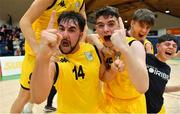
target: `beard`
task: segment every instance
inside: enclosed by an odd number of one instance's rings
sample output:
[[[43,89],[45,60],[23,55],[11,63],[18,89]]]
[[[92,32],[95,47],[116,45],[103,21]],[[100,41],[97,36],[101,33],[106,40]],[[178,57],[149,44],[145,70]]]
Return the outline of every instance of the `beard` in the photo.
[[[76,42],[72,47],[72,45],[71,41],[66,38],[63,38],[60,43],[59,47],[60,51],[64,54],[69,54],[75,49],[79,42],[80,38],[80,35],[78,39]]]
[[[64,54],[69,54],[72,50],[73,49],[72,45],[70,41],[64,38],[65,39],[62,39],[59,47],[60,51]]]

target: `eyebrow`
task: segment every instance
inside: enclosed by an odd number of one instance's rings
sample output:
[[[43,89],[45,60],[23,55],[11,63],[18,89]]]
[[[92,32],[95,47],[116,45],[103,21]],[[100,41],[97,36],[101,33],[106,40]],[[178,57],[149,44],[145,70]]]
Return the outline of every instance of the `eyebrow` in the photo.
[[[115,20],[111,20],[106,23],[111,23],[111,22],[115,23]],[[100,22],[95,23],[97,24],[104,24],[104,23],[100,21]]]
[[[102,22],[97,22],[96,24],[98,25],[99,24],[105,24]]]
[[[68,28],[70,29],[76,29],[76,27],[75,26],[71,26],[71,27]]]
[[[72,28],[76,29],[78,27],[74,26],[70,26],[69,28],[71,28],[72,30]],[[61,27],[66,28],[61,24],[58,26]]]
[[[115,20],[111,20],[107,22],[110,23],[112,22],[115,23]]]
[[[63,25],[59,24],[59,27],[65,27]]]

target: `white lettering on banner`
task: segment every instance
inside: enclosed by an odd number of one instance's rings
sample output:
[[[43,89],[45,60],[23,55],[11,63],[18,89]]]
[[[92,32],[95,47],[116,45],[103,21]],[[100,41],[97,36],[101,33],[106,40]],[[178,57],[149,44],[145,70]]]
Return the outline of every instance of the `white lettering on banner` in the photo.
[[[21,73],[21,69],[22,63],[24,56],[11,56],[7,57],[0,57],[1,68],[2,72],[2,76],[16,75]]]

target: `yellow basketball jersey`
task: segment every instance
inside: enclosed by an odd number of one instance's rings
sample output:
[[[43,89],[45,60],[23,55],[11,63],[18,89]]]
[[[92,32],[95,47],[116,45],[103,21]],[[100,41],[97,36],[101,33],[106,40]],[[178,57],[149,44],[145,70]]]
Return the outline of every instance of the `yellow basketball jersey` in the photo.
[[[103,107],[100,107],[101,111],[99,112],[116,113],[146,113],[146,102],[144,94],[140,94],[136,89],[130,80],[128,74],[129,76],[126,66],[125,69],[123,72],[119,72],[116,77],[116,78],[104,84],[104,88],[105,101],[104,105],[101,106]],[[127,37],[127,41],[130,46],[132,42],[135,41],[135,38],[131,37]],[[123,55],[119,58],[122,60],[124,59]],[[113,60],[116,57],[112,57]]]
[[[73,54],[69,54],[64,57],[60,57],[60,62],[58,62],[59,68],[59,73],[57,81],[55,84],[58,94],[58,113],[68,112],[71,113],[77,113],[94,112],[98,107],[101,102],[102,96],[100,83],[99,76],[100,61],[96,51],[94,47],[90,44],[80,43],[80,48],[77,52]]]
[[[62,12],[66,11],[70,11],[72,10],[78,12],[79,12],[83,4],[83,0],[54,0],[55,2],[53,3],[55,3],[51,8],[46,10],[32,25],[33,31],[34,29],[36,39],[39,44],[40,40],[40,34],[42,30],[46,29],[47,26],[50,19],[50,17],[53,9],[54,10],[56,11],[57,18]],[[28,44],[26,40],[25,45],[26,54],[27,53],[33,55],[34,55],[34,53],[31,49],[29,44]],[[57,27],[57,23],[56,22],[55,27]]]
[[[105,85],[104,88],[106,95],[107,93],[109,97],[110,96],[121,99],[130,99],[140,96],[140,93],[138,93],[131,81],[129,79],[128,73],[126,67],[125,70],[122,72],[118,72],[118,76],[113,80],[105,84],[103,85]],[[127,42],[130,43],[136,39],[132,37],[127,37]],[[120,58],[123,59],[123,56]]]
[[[152,47],[151,52],[153,55],[154,53],[154,51],[152,43],[147,39],[145,39],[144,44],[144,48],[148,42]],[[146,51],[146,48],[145,49]]]

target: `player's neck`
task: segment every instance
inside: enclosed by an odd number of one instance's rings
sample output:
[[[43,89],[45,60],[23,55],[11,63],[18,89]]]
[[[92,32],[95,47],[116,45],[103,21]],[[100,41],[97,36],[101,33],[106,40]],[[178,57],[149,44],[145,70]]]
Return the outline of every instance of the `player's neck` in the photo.
[[[162,56],[159,54],[156,55],[156,56],[158,60],[165,63],[167,60],[168,59],[166,59]]]

